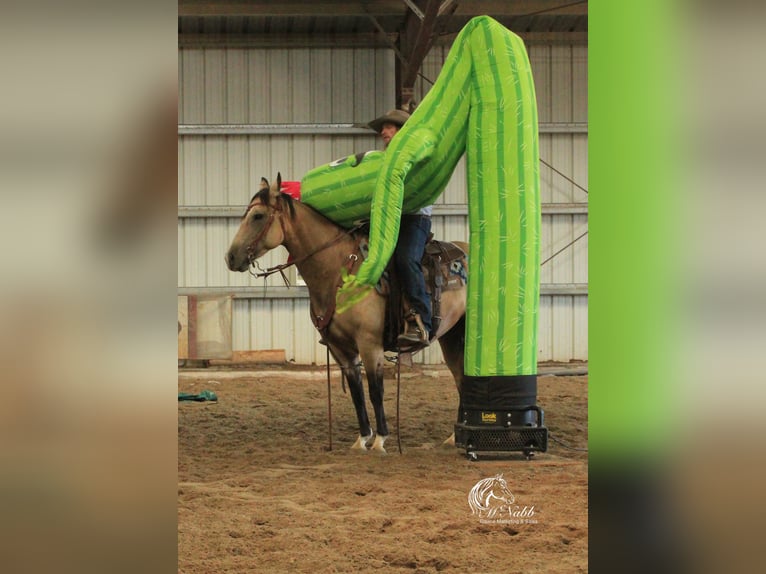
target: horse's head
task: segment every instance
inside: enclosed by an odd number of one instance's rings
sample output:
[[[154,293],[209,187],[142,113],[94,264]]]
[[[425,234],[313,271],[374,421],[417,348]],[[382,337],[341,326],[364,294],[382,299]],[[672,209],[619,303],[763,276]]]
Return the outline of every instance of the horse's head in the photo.
[[[246,271],[252,262],[284,242],[284,227],[281,219],[285,205],[293,212],[293,207],[289,198],[280,193],[281,183],[281,175],[277,175],[276,185],[270,186],[266,179],[262,177],[259,190],[255,193],[247,207],[235,236],[225,256],[226,264],[230,270],[242,272]]]

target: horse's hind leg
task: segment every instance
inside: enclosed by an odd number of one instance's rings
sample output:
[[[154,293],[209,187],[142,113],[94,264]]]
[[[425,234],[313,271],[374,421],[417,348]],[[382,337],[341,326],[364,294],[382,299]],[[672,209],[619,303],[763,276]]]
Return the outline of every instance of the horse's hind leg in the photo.
[[[371,440],[373,435],[366,408],[363,384],[362,385],[361,366],[358,360],[358,356],[349,357],[341,356],[339,360],[337,353],[333,351],[333,355],[341,367],[348,383],[351,396],[357,416],[359,429],[359,436],[350,449],[367,451],[367,443]]]
[[[460,394],[464,371],[465,322],[464,315],[452,328],[439,339],[440,346],[447,365],[454,379],[459,396]],[[455,442],[454,431],[451,436],[443,442],[443,446],[454,446]],[[461,420],[462,405],[458,404],[457,423]]]

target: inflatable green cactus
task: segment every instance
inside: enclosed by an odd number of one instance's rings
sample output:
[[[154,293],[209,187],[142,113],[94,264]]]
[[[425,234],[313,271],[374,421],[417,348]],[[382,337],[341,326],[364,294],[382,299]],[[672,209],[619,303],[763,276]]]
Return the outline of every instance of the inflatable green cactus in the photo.
[[[534,85],[527,52],[521,39],[488,16],[473,18],[458,35],[435,84],[385,152],[369,152],[314,169],[302,179],[302,200],[342,225],[370,216],[371,227],[369,255],[356,274],[347,276],[338,294],[339,313],[371,292],[395,249],[401,214],[433,203],[445,188],[460,157],[466,152],[471,257],[466,322],[465,375],[478,377],[537,374],[537,315],[539,303],[540,225],[538,126]]]

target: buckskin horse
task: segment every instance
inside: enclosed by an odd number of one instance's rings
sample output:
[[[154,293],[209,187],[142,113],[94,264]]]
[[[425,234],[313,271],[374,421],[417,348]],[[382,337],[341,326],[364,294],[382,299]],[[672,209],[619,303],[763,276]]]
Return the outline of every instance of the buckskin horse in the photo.
[[[367,375],[370,400],[374,410],[376,425],[372,451],[385,452],[384,444],[389,434],[384,409],[384,330],[386,326],[386,295],[376,290],[342,315],[335,313],[336,293],[344,271],[354,273],[363,260],[361,245],[367,239],[363,233],[342,228],[312,208],[281,192],[281,175],[273,186],[263,177],[260,188],[251,199],[225,257],[227,266],[231,271],[244,272],[260,257],[280,245],[285,246],[308,288],[312,320],[347,379],[359,426],[359,436],[351,448],[366,451],[373,435],[366,407],[361,372],[362,364]],[[435,335],[459,392],[463,374],[464,322],[466,303],[466,283],[447,281],[454,286],[440,293],[439,324]],[[463,254],[457,266],[464,279],[467,274],[467,244],[454,242]],[[455,444],[451,436],[444,444]]]

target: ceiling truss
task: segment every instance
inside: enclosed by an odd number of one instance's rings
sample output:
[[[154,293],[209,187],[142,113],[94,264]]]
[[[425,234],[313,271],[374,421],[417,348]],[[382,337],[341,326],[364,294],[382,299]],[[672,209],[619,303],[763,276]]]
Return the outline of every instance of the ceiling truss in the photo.
[[[396,54],[396,105],[408,111],[417,103],[413,101],[415,85],[424,60],[432,47],[450,43],[470,17],[486,14],[499,19],[527,42],[587,44],[587,22],[588,6],[586,0],[339,0],[322,1],[289,0],[178,0],[179,48],[220,47],[261,48],[388,47]]]

